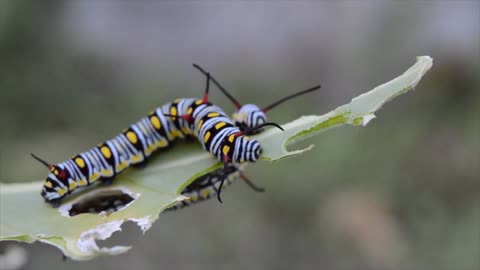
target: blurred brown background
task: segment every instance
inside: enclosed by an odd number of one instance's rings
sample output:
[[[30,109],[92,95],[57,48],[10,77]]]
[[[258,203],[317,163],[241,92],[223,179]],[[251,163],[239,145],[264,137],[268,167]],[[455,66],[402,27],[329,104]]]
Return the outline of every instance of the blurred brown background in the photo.
[[[21,269],[425,269],[480,269],[479,97],[480,5],[477,1],[417,1],[387,3],[379,1],[309,2],[173,2],[101,0],[94,1],[0,1],[0,181],[15,182],[40,180],[46,173],[28,154],[34,152],[53,162],[59,162],[110,137],[154,108],[177,97],[196,97],[203,91],[204,78],[190,66],[196,62],[209,70],[241,101],[263,105],[286,94],[321,83],[323,90],[292,101],[269,113],[272,121],[284,123],[306,114],[321,114],[349,101],[353,97],[399,75],[414,62],[417,55],[431,55],[434,60],[433,68],[414,91],[387,104],[366,128],[341,128],[314,138],[315,149],[295,159],[287,159],[271,165],[260,162],[247,168],[248,175],[268,191],[263,194],[254,193],[240,181],[223,193],[224,205],[214,200],[173,213],[163,214],[145,236],[130,222],[105,245],[133,245],[132,251],[117,257],[101,257],[89,262],[62,262],[59,250],[43,244],[19,244],[27,250],[28,262]],[[213,89],[212,100],[230,113],[234,108],[223,95]],[[1,242],[0,251],[12,243]]]

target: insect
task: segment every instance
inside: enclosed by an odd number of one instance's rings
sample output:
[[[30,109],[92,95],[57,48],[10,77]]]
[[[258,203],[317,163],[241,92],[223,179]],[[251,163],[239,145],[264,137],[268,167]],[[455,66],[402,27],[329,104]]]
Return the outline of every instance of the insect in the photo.
[[[193,66],[213,81],[216,85],[232,102],[236,107],[237,111],[234,113],[233,118],[235,124],[243,133],[254,134],[264,131],[260,126],[266,123],[266,112],[275,107],[288,100],[296,97],[320,89],[320,85],[289,95],[261,109],[257,106],[253,104],[242,105],[212,76],[197,64],[193,64]],[[221,183],[223,174],[221,169],[204,175],[198,178],[182,190],[181,194],[191,198],[168,209],[174,210],[185,207],[197,202],[209,199],[216,194],[221,193],[219,187]],[[225,172],[225,182],[229,185],[239,177],[254,190],[262,193],[264,189],[256,186],[245,176],[238,165],[231,165]]]
[[[215,196],[220,192],[219,187],[223,174],[223,169],[218,169],[214,171],[200,176],[182,190],[181,194],[189,198],[167,209],[165,211],[177,210],[199,202],[207,200]],[[243,180],[249,187],[258,192],[264,192],[263,188],[258,187],[246,177],[240,164],[233,164],[228,167],[227,175],[222,189],[231,184],[239,178]]]
[[[251,139],[238,129],[222,110],[208,101],[208,94],[210,78],[208,75],[204,97],[200,99],[191,98],[177,99],[158,108],[114,138],[58,164],[51,164],[33,154],[34,158],[46,166],[50,172],[43,184],[41,194],[44,199],[54,207],[59,207],[61,199],[69,194],[79,187],[88,186],[100,179],[105,184],[110,184],[114,177],[132,165],[142,166],[146,163],[147,159],[155,150],[168,147],[173,140],[193,136],[197,137],[205,149],[224,162],[224,175],[228,175],[228,167],[229,163],[254,162],[259,158],[261,151],[260,144],[255,140]],[[279,126],[272,123],[264,123],[260,128],[269,125]],[[224,179],[220,181],[219,191],[221,191]],[[220,192],[216,196],[221,201]]]
[[[222,109],[214,105],[208,101],[209,83],[211,78],[209,73],[207,73],[207,84],[205,92],[202,99],[197,100],[187,108],[186,113],[180,114],[175,111],[163,115],[171,117],[173,121],[186,122],[204,148],[219,160],[223,162],[223,175],[220,180],[217,196],[218,201],[222,202],[220,194],[224,183],[229,171],[229,166],[232,164],[248,162],[256,162],[259,158],[262,150],[259,142],[247,136],[253,134],[257,129],[261,129],[267,126],[274,126],[283,130],[278,124],[266,122],[251,129],[245,131],[241,131],[226,114]]]
[[[145,165],[149,156],[158,149],[167,148],[176,138],[184,138],[192,135],[191,131],[185,125],[185,123],[173,123],[169,117],[165,117],[164,113],[184,110],[186,105],[192,103],[195,99],[178,99],[173,102],[168,103],[156,109],[136,123],[133,124],[116,137],[98,145],[90,150],[79,154],[65,161],[55,165],[47,162],[33,154],[32,156],[47,167],[50,171],[43,185],[41,193],[45,200],[50,203],[53,207],[58,207],[61,199],[69,194],[79,187],[88,186],[99,180],[106,184],[110,184],[114,178],[128,167],[133,165],[141,167]]]

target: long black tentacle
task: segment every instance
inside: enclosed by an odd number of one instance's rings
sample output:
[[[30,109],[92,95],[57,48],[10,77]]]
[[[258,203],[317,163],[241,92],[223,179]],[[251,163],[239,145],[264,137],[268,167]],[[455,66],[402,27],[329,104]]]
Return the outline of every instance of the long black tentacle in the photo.
[[[217,87],[223,93],[227,96],[237,109],[240,109],[242,105],[220,84],[214,77],[210,75],[210,73],[206,71],[198,65],[197,64],[193,64],[193,68],[194,67],[206,76],[209,76],[212,81]]]
[[[247,176],[242,173],[244,172],[240,172],[240,178],[251,188],[255,191],[258,192],[265,192],[265,188],[261,187],[258,186],[253,183]]]
[[[247,129],[243,132],[246,135],[250,135],[254,134],[260,129],[261,129],[266,126],[272,126],[276,127],[281,130],[284,131],[284,129],[279,125],[275,123],[269,122],[265,123],[264,123],[253,128]]]

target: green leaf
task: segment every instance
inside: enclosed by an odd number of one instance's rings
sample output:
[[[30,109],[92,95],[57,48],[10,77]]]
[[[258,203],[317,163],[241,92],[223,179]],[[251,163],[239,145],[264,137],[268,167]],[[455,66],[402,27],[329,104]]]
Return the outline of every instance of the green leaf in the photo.
[[[107,248],[99,248],[94,240],[109,238],[113,232],[118,231],[123,223],[130,220],[136,222],[145,233],[163,210],[186,198],[180,195],[181,190],[199,176],[221,166],[210,154],[202,150],[198,143],[183,143],[151,160],[144,170],[128,170],[117,178],[111,186],[87,188],[68,197],[59,208],[55,209],[45,203],[39,193],[43,182],[15,184],[0,184],[0,240],[11,240],[31,243],[35,241],[39,241],[56,246],[68,257],[78,260],[88,260],[102,254],[115,255],[127,251],[130,247],[118,246]],[[347,124],[358,126],[364,126],[375,117],[374,113],[385,103],[395,97],[413,88],[432,65],[432,59],[428,56],[417,57],[417,62],[399,77],[355,98],[349,103],[321,116],[305,116],[282,126],[285,130],[270,129],[256,137],[262,145],[263,151],[262,160],[273,161],[300,154],[312,147],[289,151],[287,146],[332,128]],[[118,211],[111,213],[92,214],[87,213],[69,217],[68,212],[74,203],[98,196],[106,192],[128,193],[134,200]]]

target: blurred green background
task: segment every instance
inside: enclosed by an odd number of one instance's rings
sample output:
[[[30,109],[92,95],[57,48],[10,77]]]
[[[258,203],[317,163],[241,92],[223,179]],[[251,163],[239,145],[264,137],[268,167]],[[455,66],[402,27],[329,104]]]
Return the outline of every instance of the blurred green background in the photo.
[[[11,1],[0,1],[0,182],[40,181],[46,174],[45,169],[28,156],[33,151],[51,162],[59,162],[114,135],[152,109],[177,97],[198,97],[204,89],[204,77],[190,66],[196,62],[211,72],[241,101],[264,105],[289,93],[322,83],[322,91],[291,101],[272,111],[269,116],[272,121],[284,123],[306,114],[323,114],[348,101],[353,97],[399,75],[414,62],[417,55],[431,55],[434,60],[434,67],[414,90],[386,105],[366,128],[340,128],[309,140],[317,146],[302,156],[270,165],[260,162],[247,168],[249,177],[268,191],[259,195],[238,181],[223,194],[224,205],[212,200],[178,212],[164,214],[143,237],[134,223],[128,223],[102,246],[117,244],[133,245],[132,251],[117,257],[101,257],[89,262],[62,262],[58,249],[40,243],[19,245],[27,250],[27,262],[20,269],[458,269],[480,269],[480,263],[479,98],[480,4],[476,1],[417,1],[385,3],[380,1],[308,2],[172,2],[103,0],[99,1]],[[223,95],[213,89],[212,100],[228,112],[234,108]],[[2,241],[0,252],[17,243]]]

